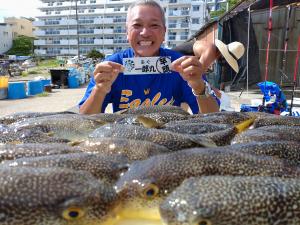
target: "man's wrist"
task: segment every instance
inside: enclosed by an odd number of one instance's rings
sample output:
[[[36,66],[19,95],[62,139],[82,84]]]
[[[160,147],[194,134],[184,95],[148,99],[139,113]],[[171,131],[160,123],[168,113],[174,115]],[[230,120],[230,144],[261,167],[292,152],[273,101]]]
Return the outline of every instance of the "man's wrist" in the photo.
[[[205,88],[201,91],[197,91],[192,88],[192,92],[194,96],[198,97],[203,96],[205,96]]]
[[[196,91],[196,90],[192,88],[192,92],[194,96],[201,98],[206,98],[210,96],[209,85],[207,82],[204,82],[204,88],[200,91]]]
[[[93,88],[93,90],[95,93],[96,94],[100,95],[98,94],[104,94],[104,95],[108,94],[110,90],[106,90],[108,89],[105,87],[100,87],[97,85],[96,84]]]

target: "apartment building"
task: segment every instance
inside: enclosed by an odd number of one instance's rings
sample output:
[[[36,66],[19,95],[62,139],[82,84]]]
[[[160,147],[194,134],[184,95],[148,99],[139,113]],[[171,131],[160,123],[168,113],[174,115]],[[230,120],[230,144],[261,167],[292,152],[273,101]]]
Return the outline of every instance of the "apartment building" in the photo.
[[[8,51],[12,46],[13,41],[12,34],[12,28],[8,25],[5,23],[0,23],[0,54],[2,54]]]
[[[40,8],[41,13],[33,24],[37,29],[34,33],[38,40],[34,40],[35,50],[35,54],[42,56],[69,56],[78,54],[78,46],[80,54],[85,55],[94,48],[99,51],[107,55],[128,47],[128,43],[126,39],[126,33],[125,26],[127,10],[132,0],[76,0],[47,0],[40,0],[41,4]],[[161,0],[159,1],[165,10],[166,16],[166,22],[167,30],[164,45],[170,48],[185,41],[203,25],[209,16],[205,2],[202,0]]]
[[[33,33],[34,29],[33,25],[32,24],[32,20],[29,19],[24,17],[19,18],[11,17],[6,17],[8,18],[4,18],[4,23],[8,24],[11,27],[12,31],[12,36],[14,40],[17,36],[18,36],[22,35],[30,37],[34,37]]]
[[[226,11],[228,11],[229,4],[228,0],[204,0],[208,7],[209,7],[210,11],[216,11],[221,9],[221,4],[224,4],[225,2],[226,6]]]

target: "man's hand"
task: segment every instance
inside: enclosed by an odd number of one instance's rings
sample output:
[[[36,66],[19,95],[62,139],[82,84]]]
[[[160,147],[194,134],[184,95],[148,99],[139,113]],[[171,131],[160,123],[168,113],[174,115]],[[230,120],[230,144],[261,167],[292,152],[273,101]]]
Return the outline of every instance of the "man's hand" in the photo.
[[[183,79],[187,81],[188,85],[193,89],[195,93],[202,93],[204,90],[205,85],[201,75],[205,72],[200,62],[199,61],[198,57],[194,56],[183,56],[178,59],[174,61],[171,65],[172,70],[179,72]]]
[[[96,82],[95,89],[98,91],[96,92],[101,92],[105,94],[109,93],[111,91],[111,87],[113,83],[116,79],[120,72],[122,72],[124,69],[123,65],[121,65],[121,64],[109,61],[104,61],[106,62],[102,62],[96,65],[96,67],[94,71],[94,76],[95,84]]]

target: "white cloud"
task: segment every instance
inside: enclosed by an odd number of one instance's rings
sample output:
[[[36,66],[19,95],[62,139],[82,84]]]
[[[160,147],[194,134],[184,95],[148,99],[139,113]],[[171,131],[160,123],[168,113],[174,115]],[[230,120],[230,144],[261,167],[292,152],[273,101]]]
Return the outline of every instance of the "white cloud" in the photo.
[[[11,16],[18,17],[18,18],[22,16],[25,17],[36,17],[39,13],[38,7],[42,4],[40,0],[0,0],[0,22],[3,22],[3,18],[6,17],[13,17]]]

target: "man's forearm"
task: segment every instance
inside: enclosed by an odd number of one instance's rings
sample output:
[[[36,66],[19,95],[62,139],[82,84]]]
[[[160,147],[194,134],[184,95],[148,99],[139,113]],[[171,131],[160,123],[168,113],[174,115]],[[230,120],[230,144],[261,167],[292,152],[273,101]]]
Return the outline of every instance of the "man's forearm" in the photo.
[[[199,109],[199,113],[207,113],[218,112],[219,110],[219,106],[215,98],[211,96],[207,97],[200,97],[194,96],[196,97]]]
[[[94,114],[101,113],[102,107],[106,94],[96,89],[98,88],[94,88],[91,93],[87,100],[85,101],[81,107],[80,106],[79,112],[83,114]]]

